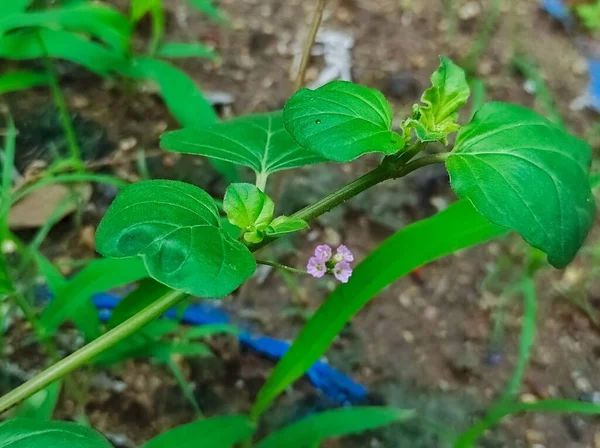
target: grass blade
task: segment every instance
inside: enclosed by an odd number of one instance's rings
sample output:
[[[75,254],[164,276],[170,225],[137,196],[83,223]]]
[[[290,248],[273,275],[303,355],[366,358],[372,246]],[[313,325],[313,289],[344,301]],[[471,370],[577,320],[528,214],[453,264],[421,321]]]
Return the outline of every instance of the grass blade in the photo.
[[[165,432],[153,439],[145,443],[141,448],[196,448],[200,446],[203,448],[228,448],[252,435],[255,429],[252,423],[244,416],[234,415],[235,416],[216,417],[200,420],[184,425],[175,428]]]
[[[257,444],[257,448],[267,448],[319,446],[319,442],[329,438],[359,433],[364,431],[391,424],[395,422],[404,421],[414,416],[414,412],[392,408],[370,407],[358,407],[354,408],[343,408],[332,410],[309,416],[270,435]]]
[[[0,95],[16,91],[29,89],[29,88],[48,85],[50,81],[47,74],[23,70],[21,71],[14,71],[0,76]]]
[[[479,244],[507,233],[506,229],[491,223],[478,213],[468,201],[459,201],[444,211],[432,217],[407,226],[385,241],[361,263],[357,267],[349,283],[341,285],[335,290],[305,326],[287,353],[278,364],[259,393],[251,415],[254,420],[263,412],[278,395],[302,375],[316,361],[322,356],[336,336],[356,313],[384,288],[395,281],[418,267],[459,250]]]

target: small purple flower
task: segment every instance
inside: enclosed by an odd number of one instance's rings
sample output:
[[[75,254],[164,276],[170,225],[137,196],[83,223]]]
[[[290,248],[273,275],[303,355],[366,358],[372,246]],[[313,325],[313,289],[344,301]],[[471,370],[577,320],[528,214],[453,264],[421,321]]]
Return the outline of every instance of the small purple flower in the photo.
[[[334,266],[333,271],[335,278],[342,283],[347,283],[349,279],[352,274],[352,269],[350,265],[347,261],[340,261]]]
[[[337,249],[337,252],[334,258],[337,261],[341,261],[350,262],[354,261],[354,257],[350,250],[344,245],[340,245]]]
[[[315,258],[320,261],[324,263],[330,260],[332,256],[332,248],[328,245],[320,245],[315,248],[314,257]]]
[[[311,257],[308,262],[307,267],[307,272],[315,278],[320,278],[324,276],[327,272],[326,261],[320,259],[316,257]]]

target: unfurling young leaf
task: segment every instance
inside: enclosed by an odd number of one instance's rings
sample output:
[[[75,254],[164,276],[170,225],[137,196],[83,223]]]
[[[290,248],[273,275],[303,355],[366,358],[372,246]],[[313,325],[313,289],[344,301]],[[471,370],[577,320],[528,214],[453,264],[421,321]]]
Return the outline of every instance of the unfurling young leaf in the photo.
[[[319,154],[308,150],[298,145],[285,129],[281,112],[277,111],[272,113],[253,115],[238,118],[207,127],[194,126],[182,124],[188,128],[163,134],[161,138],[161,147],[168,151],[200,155],[249,167],[254,170],[258,177],[265,179],[270,173],[326,161]]]
[[[277,236],[298,231],[308,227],[307,223],[301,219],[282,216],[273,219],[274,209],[274,202],[255,185],[243,183],[229,185],[224,198],[223,207],[230,223],[242,229],[244,239],[250,243],[260,243],[266,235]]]
[[[229,294],[253,274],[256,264],[252,255],[245,245],[234,239],[223,229],[215,202],[208,194],[196,186],[176,181],[156,180],[135,183],[124,188],[109,209],[98,228],[96,236],[97,250],[107,257],[119,258],[137,256],[142,258],[149,273],[154,279],[173,288],[207,298],[218,298]]]
[[[572,260],[584,241],[593,221],[595,210],[595,204],[589,185],[589,170],[591,159],[591,149],[587,143],[569,134],[529,109],[503,103],[488,103],[478,111],[471,122],[460,129],[455,146],[446,161],[453,189],[459,197],[469,199],[478,211],[495,224],[507,227],[520,233],[527,242],[546,253],[550,264],[558,268],[564,267]]]
[[[273,220],[267,228],[266,232],[268,236],[277,236],[285,234],[299,231],[309,227],[307,223],[303,220],[298,218],[283,216],[279,216]]]
[[[450,59],[442,57],[440,66],[431,78],[432,86],[424,92],[421,98],[423,105],[415,105],[413,109],[413,116],[402,124],[408,135],[411,128],[415,130],[418,139],[425,142],[440,141],[446,143],[447,135],[458,130],[461,126],[456,122],[459,108],[468,102],[470,91],[463,69],[453,63]]]
[[[274,203],[267,195],[254,185],[245,183],[232,184],[228,187],[224,197],[223,206],[229,220],[233,224],[243,229],[248,229],[253,226],[259,227],[263,227],[269,224],[273,218],[274,208]]]
[[[405,146],[404,138],[391,130],[392,124],[392,110],[390,105],[382,94],[376,90],[344,81],[333,81],[315,90],[301,89],[285,104],[284,113],[285,127],[299,144],[308,149],[319,153],[327,159],[339,162],[349,162],[367,153],[376,152],[393,155]]]
[[[259,243],[264,237],[264,231],[271,221],[273,217],[274,209],[274,204],[272,200],[255,185],[244,183],[238,183],[230,185],[227,189],[224,199],[223,206],[229,221],[240,228],[244,231],[243,235],[245,240],[252,243]]]

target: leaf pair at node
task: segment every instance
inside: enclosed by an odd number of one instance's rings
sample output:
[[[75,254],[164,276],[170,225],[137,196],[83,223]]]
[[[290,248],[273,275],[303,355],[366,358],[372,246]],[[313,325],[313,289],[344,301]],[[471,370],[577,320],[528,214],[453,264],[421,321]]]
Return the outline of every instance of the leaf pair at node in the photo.
[[[229,222],[242,229],[244,240],[249,243],[259,243],[267,236],[277,236],[298,231],[308,227],[306,222],[298,218],[282,216],[273,219],[274,213],[274,203],[271,198],[254,185],[245,183],[236,183],[229,186],[226,192],[223,205]]]

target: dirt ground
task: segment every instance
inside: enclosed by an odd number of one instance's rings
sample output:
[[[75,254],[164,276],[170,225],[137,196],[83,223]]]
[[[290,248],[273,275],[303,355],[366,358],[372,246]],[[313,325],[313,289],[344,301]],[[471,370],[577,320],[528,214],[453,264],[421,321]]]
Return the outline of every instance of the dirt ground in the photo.
[[[460,431],[481,415],[509,378],[515,360],[521,313],[520,299],[511,300],[498,327],[504,327],[503,337],[492,331],[503,302],[502,291],[518,273],[526,251],[519,238],[512,236],[436,262],[390,286],[361,311],[327,353],[331,364],[370,389],[370,402],[417,409],[422,414]],[[441,54],[464,63],[493,13],[493,1],[331,0],[322,28],[340,30],[354,36],[352,80],[382,90],[391,100],[397,120],[405,116],[427,86]],[[168,34],[174,38],[195,38],[213,44],[222,56],[220,64],[192,60],[180,65],[206,90],[228,92],[235,98],[226,116],[281,109],[292,92],[291,69],[294,46],[305,34],[314,2],[298,0],[221,0],[221,6],[232,17],[229,27],[218,27],[189,12],[184,2],[168,1]],[[518,103],[548,114],[545,106],[524,90],[524,80],[511,63],[516,51],[537,67],[570,131],[585,138],[599,118],[588,112],[570,110],[570,103],[586,89],[585,60],[571,36],[539,9],[536,0],[500,0],[500,13],[479,56],[474,60],[473,72],[486,86],[486,99]],[[524,399],[557,397],[576,399],[600,389],[600,335],[599,330],[600,284],[589,272],[595,261],[587,249],[567,271],[546,270],[538,277],[539,313],[536,346],[523,391]],[[301,267],[316,243],[345,244],[361,259],[397,228],[435,213],[436,209],[453,200],[444,172],[433,168],[406,179],[384,185],[346,204],[344,208],[321,219],[311,230],[275,246],[267,255]],[[63,85],[70,105],[85,129],[99,141],[104,151],[144,149],[152,156],[157,150],[160,132],[178,127],[159,100],[150,94],[130,93],[78,71],[63,73]],[[139,443],[167,428],[189,421],[194,416],[166,369],[139,360],[111,370],[109,376],[127,384],[124,392],[93,390],[87,409],[91,423],[98,429]],[[334,286],[332,282],[301,279],[295,284],[272,272],[261,282],[253,279],[224,304],[238,319],[265,334],[290,340]],[[212,341],[218,357],[182,363],[206,415],[247,412],[273,363],[241,350],[227,338]],[[527,415],[508,419],[487,436],[481,447],[600,448],[600,420],[589,418]],[[366,171],[376,161],[369,159],[350,165],[329,165],[285,173],[279,194],[288,209],[296,209]],[[218,195],[225,185],[206,162],[161,155],[147,158],[151,174],[193,182]],[[326,447],[445,447],[420,426],[397,426],[330,444]],[[329,404],[302,380],[266,415],[263,432]],[[92,245],[72,233],[69,219],[56,228],[44,250],[53,258],[93,256]],[[26,97],[11,97],[9,102],[25,124],[31,121],[32,110],[43,111],[51,99],[41,91]],[[95,226],[108,204],[111,192],[97,191],[85,217],[86,226]],[[308,81],[316,79],[323,62],[315,57],[308,71]],[[67,418],[73,413],[73,403],[62,399],[58,415]],[[132,163],[114,169],[128,178],[135,178],[136,166]],[[593,232],[587,247],[597,246],[597,231]],[[23,365],[22,354],[16,352],[12,358]],[[577,39],[594,42],[589,35]]]

